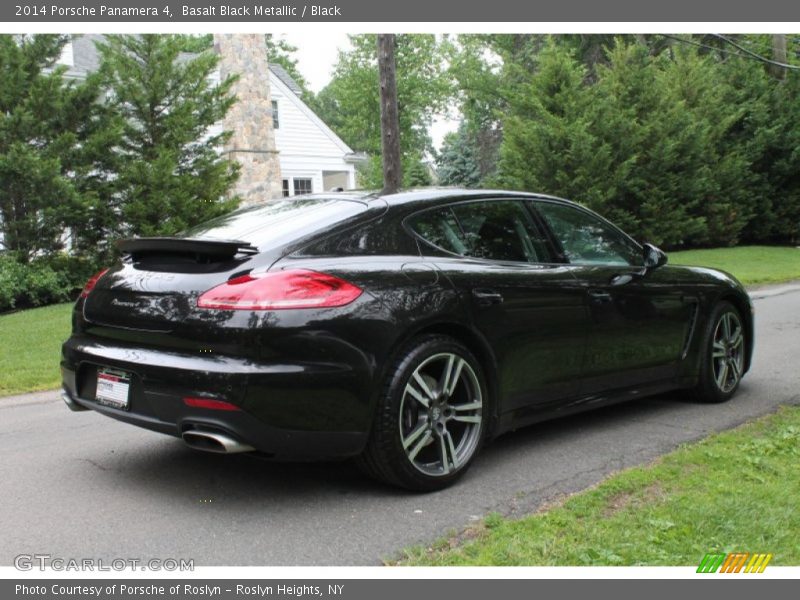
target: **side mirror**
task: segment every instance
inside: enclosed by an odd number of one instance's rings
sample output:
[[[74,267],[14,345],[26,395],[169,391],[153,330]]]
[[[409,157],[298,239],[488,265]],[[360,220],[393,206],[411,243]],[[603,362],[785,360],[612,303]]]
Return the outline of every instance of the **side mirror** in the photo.
[[[646,242],[643,245],[643,266],[647,271],[656,269],[668,263],[668,259],[667,254],[654,245]]]

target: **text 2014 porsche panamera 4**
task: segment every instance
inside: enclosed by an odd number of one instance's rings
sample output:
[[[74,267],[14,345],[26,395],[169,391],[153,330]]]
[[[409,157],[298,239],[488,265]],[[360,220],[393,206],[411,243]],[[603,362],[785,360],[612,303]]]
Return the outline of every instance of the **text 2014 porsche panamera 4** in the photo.
[[[239,210],[172,238],[146,238],[121,241],[122,261],[91,279],[75,305],[72,336],[63,344],[63,398],[72,409],[92,409],[119,420],[183,438],[193,448],[216,452],[252,452],[277,459],[319,459],[355,457],[365,470],[381,480],[418,491],[447,487],[467,470],[485,441],[519,426],[599,406],[679,388],[708,403],[729,400],[750,366],[753,340],[752,305],[743,287],[730,275],[712,269],[666,265],[666,255],[650,244],[639,244],[603,218],[577,204],[548,196],[498,191],[423,190],[387,196],[339,193],[279,199]]]

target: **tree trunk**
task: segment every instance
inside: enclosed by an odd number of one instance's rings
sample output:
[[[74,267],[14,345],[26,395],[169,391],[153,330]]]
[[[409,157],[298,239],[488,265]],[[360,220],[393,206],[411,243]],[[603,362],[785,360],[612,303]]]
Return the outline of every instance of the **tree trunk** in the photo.
[[[383,176],[384,180],[383,194],[389,194],[397,192],[400,188],[402,179],[402,170],[400,152],[398,105],[397,97],[396,78],[395,45],[395,34],[378,34],[377,39],[377,47],[380,89],[381,127]]]
[[[783,64],[787,64],[787,46],[786,35],[782,34],[776,34],[772,36],[772,59]],[[769,69],[771,74],[778,79],[783,80],[786,75],[786,69],[777,65],[770,65]]]

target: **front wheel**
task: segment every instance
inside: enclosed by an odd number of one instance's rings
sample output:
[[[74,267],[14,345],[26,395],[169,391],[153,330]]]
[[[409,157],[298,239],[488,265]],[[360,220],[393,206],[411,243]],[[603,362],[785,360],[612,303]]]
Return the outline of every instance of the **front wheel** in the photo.
[[[744,373],[746,346],[746,335],[740,315],[736,308],[728,302],[721,302],[713,310],[704,336],[700,367],[700,377],[695,390],[696,397],[703,402],[717,403],[727,401],[734,395],[738,388]]]
[[[378,400],[377,412],[367,447],[360,459],[361,466],[372,476],[391,484],[418,491],[432,491],[448,487],[467,470],[482,445],[488,412],[488,399],[482,370],[479,363],[466,347],[452,338],[437,335],[422,337],[412,342],[403,350],[391,368]]]

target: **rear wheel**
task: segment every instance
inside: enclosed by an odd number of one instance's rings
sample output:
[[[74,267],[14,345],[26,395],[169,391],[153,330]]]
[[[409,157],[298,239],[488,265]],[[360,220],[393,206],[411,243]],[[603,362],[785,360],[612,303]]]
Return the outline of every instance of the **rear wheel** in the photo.
[[[365,471],[372,476],[391,484],[418,491],[433,491],[449,486],[467,470],[482,445],[488,412],[488,401],[482,369],[468,349],[452,338],[437,335],[418,338],[404,348],[390,370],[380,395],[370,440],[360,462]]]
[[[721,302],[714,308],[705,333],[700,368],[700,377],[694,392],[698,399],[704,402],[715,403],[727,401],[734,395],[738,388],[744,373],[746,345],[745,332],[740,315],[736,308],[728,302]]]

